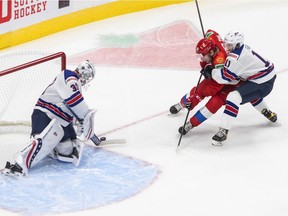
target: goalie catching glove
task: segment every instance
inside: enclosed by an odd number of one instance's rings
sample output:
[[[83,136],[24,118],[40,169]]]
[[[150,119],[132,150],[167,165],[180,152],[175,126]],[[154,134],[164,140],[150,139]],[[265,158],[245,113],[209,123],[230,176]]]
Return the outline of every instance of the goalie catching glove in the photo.
[[[89,140],[94,134],[94,116],[96,112],[96,110],[89,110],[87,114],[85,116],[83,120],[78,121],[75,123],[77,135],[82,142]]]

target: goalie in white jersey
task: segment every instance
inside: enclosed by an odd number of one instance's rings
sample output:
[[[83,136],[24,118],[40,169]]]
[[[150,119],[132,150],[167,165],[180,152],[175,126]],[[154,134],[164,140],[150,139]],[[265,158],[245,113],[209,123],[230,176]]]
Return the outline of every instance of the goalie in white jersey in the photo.
[[[240,82],[244,82],[228,95],[226,101],[225,109],[221,119],[220,128],[218,132],[212,137],[212,145],[222,145],[222,142],[227,139],[228,132],[233,122],[236,118],[238,114],[240,104],[251,102],[253,106],[267,118],[274,123],[277,119],[277,115],[269,109],[263,98],[264,98],[272,91],[275,79],[276,79],[276,74],[273,63],[261,56],[250,47],[244,43],[244,35],[238,31],[230,32],[224,37],[224,42],[228,55],[223,69],[212,69],[212,76],[218,83],[225,84],[237,84]]]
[[[83,132],[82,137],[84,141],[89,139],[93,135],[94,119],[95,110],[89,110],[87,105],[82,95],[82,87],[92,80],[95,75],[95,69],[92,63],[87,60],[80,63],[80,65],[73,71],[67,69],[58,74],[54,80],[44,91],[38,100],[32,114],[32,125],[31,140],[25,148],[16,154],[14,158],[15,162],[14,164],[7,162],[5,168],[1,173],[12,176],[23,176],[28,174],[28,170],[35,165],[41,160],[48,155],[61,161],[70,162],[78,166],[81,158],[83,147],[83,143],[79,142],[74,128],[75,116],[79,121],[79,126]]]

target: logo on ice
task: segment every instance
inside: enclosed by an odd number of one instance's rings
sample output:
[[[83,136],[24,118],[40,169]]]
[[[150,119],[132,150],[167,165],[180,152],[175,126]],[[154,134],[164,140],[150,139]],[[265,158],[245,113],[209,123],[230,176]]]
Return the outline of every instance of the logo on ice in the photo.
[[[12,19],[16,20],[25,17],[45,11],[46,11],[47,7],[47,0],[0,0],[0,24],[3,23],[8,22]]]

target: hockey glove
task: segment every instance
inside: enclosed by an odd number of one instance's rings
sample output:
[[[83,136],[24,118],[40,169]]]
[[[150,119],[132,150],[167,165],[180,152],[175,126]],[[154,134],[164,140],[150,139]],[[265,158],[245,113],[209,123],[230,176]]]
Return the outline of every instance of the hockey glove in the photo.
[[[199,72],[204,75],[205,79],[211,79],[212,77],[212,73],[211,75],[213,68],[214,70],[214,66],[210,64],[208,64]]]
[[[76,132],[76,134],[79,138],[81,136],[84,131],[83,121],[78,121],[77,119],[74,123],[74,128]]]
[[[186,107],[188,110],[192,110],[192,105],[190,99],[189,101],[189,97],[186,101]]]
[[[198,94],[196,93],[194,94],[188,98],[186,100],[186,108],[190,110],[192,110],[198,103],[202,101],[202,97]]]

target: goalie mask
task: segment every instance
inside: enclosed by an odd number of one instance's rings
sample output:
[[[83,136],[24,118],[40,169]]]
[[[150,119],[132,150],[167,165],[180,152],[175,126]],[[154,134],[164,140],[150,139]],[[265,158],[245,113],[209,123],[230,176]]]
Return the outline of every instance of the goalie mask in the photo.
[[[80,78],[81,85],[83,86],[85,85],[94,79],[95,75],[95,68],[93,64],[87,60],[86,61],[82,61],[78,66],[75,71],[77,72]]]

